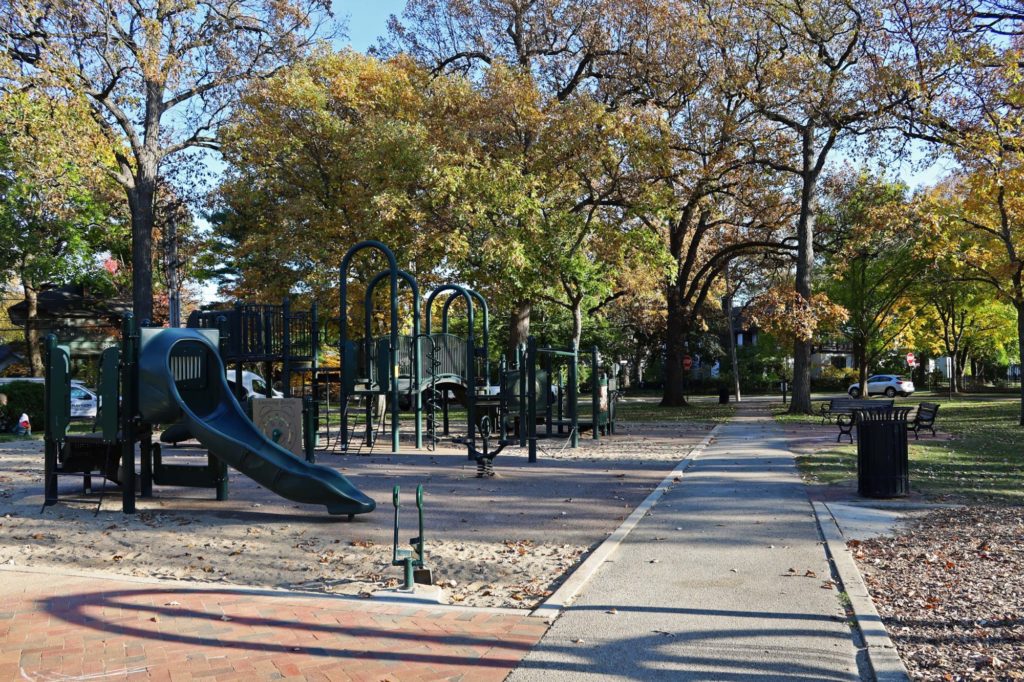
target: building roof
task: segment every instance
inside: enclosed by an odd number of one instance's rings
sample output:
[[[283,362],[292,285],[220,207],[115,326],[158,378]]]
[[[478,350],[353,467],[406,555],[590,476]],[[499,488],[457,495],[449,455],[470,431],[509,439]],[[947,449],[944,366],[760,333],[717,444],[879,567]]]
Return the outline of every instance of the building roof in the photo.
[[[72,285],[43,291],[38,294],[38,314],[40,319],[49,320],[61,319],[65,321],[107,319],[114,323],[126,312],[131,311],[131,303],[120,299],[100,299],[87,297],[81,286]],[[8,308],[8,314],[12,324],[18,326],[24,326],[28,310],[28,302],[22,301]]]

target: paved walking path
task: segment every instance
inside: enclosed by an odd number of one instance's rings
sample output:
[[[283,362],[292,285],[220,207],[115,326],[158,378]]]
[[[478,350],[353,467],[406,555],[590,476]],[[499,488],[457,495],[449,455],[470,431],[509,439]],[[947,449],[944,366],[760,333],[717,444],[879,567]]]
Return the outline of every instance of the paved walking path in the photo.
[[[138,679],[147,680],[448,680],[500,682],[539,638],[547,625],[524,614],[473,609],[413,607],[360,600],[232,588],[72,577],[6,570],[0,572],[0,680]]]
[[[642,521],[584,589],[579,599],[562,615],[509,679],[514,681],[591,679],[810,680],[859,680],[856,649],[835,588],[808,497],[778,427],[767,415],[747,405],[733,421],[719,429],[717,441],[702,452],[684,476]]]

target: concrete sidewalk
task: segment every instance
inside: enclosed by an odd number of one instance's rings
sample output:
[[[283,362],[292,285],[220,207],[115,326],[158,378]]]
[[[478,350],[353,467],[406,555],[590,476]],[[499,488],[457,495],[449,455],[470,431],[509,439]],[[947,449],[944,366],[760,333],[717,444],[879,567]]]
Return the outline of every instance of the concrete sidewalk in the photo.
[[[766,413],[745,405],[736,418],[720,429],[717,440],[700,454],[682,479],[640,523],[510,677],[513,681],[592,678],[698,680],[859,680],[858,655],[827,561],[811,506],[781,432]]]

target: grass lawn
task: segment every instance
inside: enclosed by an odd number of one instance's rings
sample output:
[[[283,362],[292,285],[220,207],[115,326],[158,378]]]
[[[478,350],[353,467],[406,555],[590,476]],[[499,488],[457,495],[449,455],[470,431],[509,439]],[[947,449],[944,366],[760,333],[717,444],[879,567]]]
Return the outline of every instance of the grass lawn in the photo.
[[[953,435],[953,440],[933,438],[928,434],[916,442],[911,435],[909,455],[911,485],[913,489],[932,497],[951,497],[974,501],[1001,502],[1019,504],[1024,502],[1024,427],[1018,426],[1020,401],[988,397],[971,397],[952,401],[939,399],[941,406],[936,423],[939,430]],[[832,483],[856,477],[856,445],[838,445],[798,459],[798,463],[805,474],[817,482]],[[922,396],[915,396],[897,403],[913,402]],[[786,415],[782,421],[799,421]]]
[[[690,405],[679,407],[661,407],[657,401],[635,401],[623,400],[618,403],[616,415],[617,419],[626,422],[654,422],[661,421],[672,422],[695,421],[715,423],[722,423],[728,421],[735,412],[735,404],[731,402],[724,405],[719,404],[716,397],[714,400],[691,400]]]

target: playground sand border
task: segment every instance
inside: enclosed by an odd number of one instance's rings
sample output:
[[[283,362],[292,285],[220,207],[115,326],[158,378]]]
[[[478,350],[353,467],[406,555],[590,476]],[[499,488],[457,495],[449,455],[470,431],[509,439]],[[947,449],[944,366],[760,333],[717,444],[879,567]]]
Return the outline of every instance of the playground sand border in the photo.
[[[75,569],[56,569],[52,567],[44,567],[9,565],[0,565],[0,575],[7,573],[33,574],[50,578],[69,577],[124,583],[159,586],[169,589],[174,588],[215,592],[239,592],[255,595],[279,596],[285,595],[373,605],[407,606],[411,608],[425,608],[471,614],[486,613],[504,615],[528,615],[524,609],[507,608],[488,606],[467,606],[456,604],[442,604],[435,601],[417,600],[398,600],[387,598],[391,595],[377,598],[313,591],[236,584],[164,579]]]
[[[879,682],[908,682],[910,677],[876,609],[871,596],[856,565],[839,528],[828,507],[823,502],[811,502],[828,553],[841,583],[841,588],[848,597],[857,627],[862,636],[868,664],[875,680]]]
[[[705,437],[701,442],[693,446],[658,485],[608,537],[583,561],[575,569],[554,592],[530,612],[530,616],[550,619],[552,623],[577,597],[589,581],[618,548],[645,515],[659,502],[661,498],[683,475],[695,456],[705,449],[715,438],[722,424],[717,424]]]

